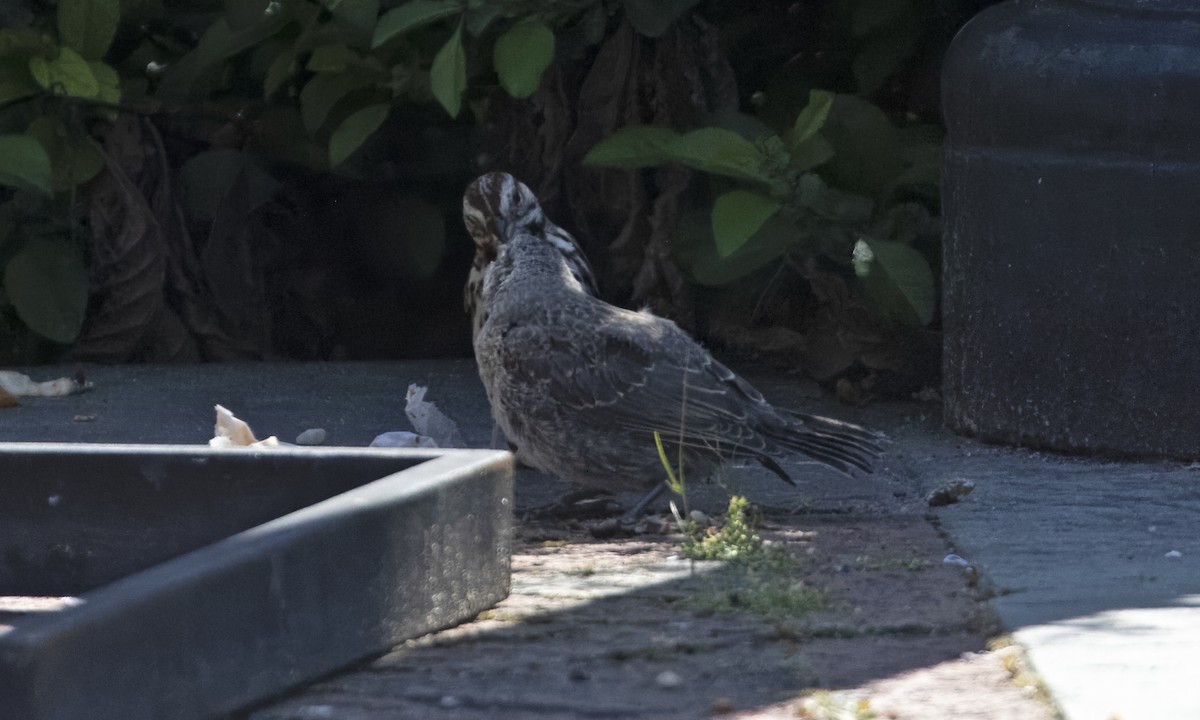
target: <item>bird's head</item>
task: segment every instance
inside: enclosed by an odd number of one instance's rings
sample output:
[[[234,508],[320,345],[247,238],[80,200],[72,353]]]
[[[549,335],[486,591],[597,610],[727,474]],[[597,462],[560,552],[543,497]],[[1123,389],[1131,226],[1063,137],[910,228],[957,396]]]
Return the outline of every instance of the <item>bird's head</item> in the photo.
[[[509,174],[502,172],[490,172],[479,177],[467,187],[463,200],[463,213],[464,223],[478,250],[484,252],[488,260],[494,259],[499,246],[508,242],[516,233],[521,232],[537,235],[543,232],[546,222],[538,200],[530,188]]]

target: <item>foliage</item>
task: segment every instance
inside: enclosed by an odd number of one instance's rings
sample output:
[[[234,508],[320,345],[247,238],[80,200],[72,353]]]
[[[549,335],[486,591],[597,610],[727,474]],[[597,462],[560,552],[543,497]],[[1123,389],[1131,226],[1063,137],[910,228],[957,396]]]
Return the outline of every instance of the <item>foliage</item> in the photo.
[[[88,275],[83,244],[69,224],[55,220],[69,204],[49,200],[57,193],[70,192],[102,171],[104,160],[87,131],[89,124],[112,116],[112,105],[120,100],[119,72],[102,60],[114,38],[120,14],[119,0],[59,0],[53,30],[9,27],[0,30],[0,184],[16,189],[0,208],[0,265],[3,269],[0,297],[0,342],[19,347],[20,327],[27,327],[45,342],[67,344],[74,340],[83,324],[88,297]]]
[[[720,529],[708,528],[705,532],[686,538],[681,553],[683,557],[696,560],[718,560],[734,562],[750,567],[762,569],[782,569],[791,566],[791,558],[787,554],[765,545],[762,539],[755,530],[751,505],[743,496],[732,496],[729,501],[724,525]]]
[[[673,163],[736,181],[713,200],[707,232],[695,222],[678,234],[676,255],[698,283],[714,285],[727,284],[760,268],[789,252],[819,253],[840,264],[852,266],[880,313],[898,322],[924,326],[932,321],[936,305],[934,278],[928,261],[894,234],[879,236],[891,213],[911,211],[912,206],[899,199],[929,174],[938,157],[922,137],[908,144],[877,107],[854,96],[813,89],[807,104],[782,135],[756,123],[741,122],[754,133],[750,138],[728,127],[707,127],[680,134],[660,127],[631,127],[619,131],[594,147],[584,161],[590,165],[637,168]]]
[[[83,327],[89,287],[86,226],[70,221],[51,229],[41,213],[72,217],[94,211],[118,215],[135,224],[147,222],[150,199],[128,194],[138,179],[115,167],[116,158],[98,142],[118,113],[203,112],[205,103],[250,107],[263,135],[257,154],[216,148],[185,161],[180,174],[187,220],[210,234],[199,272],[211,271],[234,258],[216,259],[219,252],[237,252],[233,219],[242,221],[276,189],[281,168],[354,170],[347,163],[386,124],[396,104],[439,105],[451,118],[459,115],[464,104],[482,101],[496,83],[517,98],[531,96],[555,56],[555,27],[589,9],[602,10],[598,0],[569,0],[548,5],[497,0],[411,0],[399,3],[376,0],[248,0],[215,7],[192,44],[159,0],[59,0],[54,17],[35,17],[31,27],[0,29],[0,184],[13,190],[0,193],[0,297],[0,343],[17,348],[26,329],[34,334],[37,350],[23,356],[32,361],[76,341]],[[126,188],[102,199],[84,185],[106,173],[106,164]],[[214,278],[202,282],[222,298],[241,303],[247,291]],[[439,248],[413,248],[413,257],[440,257],[441,220],[436,231],[420,235]],[[136,295],[152,292],[153,273],[142,273]],[[129,236],[125,251],[152,252]],[[110,279],[119,268],[92,268]],[[654,12],[646,13],[651,22],[662,19]]]
[[[725,573],[708,575],[706,591],[698,595],[695,602],[708,609],[722,611],[742,610],[775,618],[796,618],[825,607],[825,598],[821,591],[796,580],[791,574],[797,563],[786,551],[765,543],[755,529],[754,509],[744,497],[731,496],[724,523],[719,529],[710,527],[703,531],[686,532],[680,556],[699,561],[719,561],[725,565]]]
[[[329,172],[349,177],[375,175],[381,154],[371,152],[415,110],[450,127],[486,122],[499,90],[517,99],[536,96],[548,71],[580,59],[623,19],[645,38],[658,38],[691,12],[717,23],[734,56],[750,45],[768,61],[733,58],[751,115],[701,117],[685,128],[629,126],[591,149],[589,164],[637,169],[675,162],[710,175],[710,198],[676,227],[674,259],[697,284],[723,288],[791,255],[812,254],[830,259],[858,282],[882,319],[914,325],[929,324],[936,315],[929,248],[914,242],[935,221],[939,133],[883,103],[890,81],[925,48],[943,8],[988,0],[827,0],[813,4],[768,4],[753,8],[707,0],[226,0],[73,0],[59,0],[30,12],[28,25],[0,28],[0,345],[8,362],[55,358],[71,345],[104,359],[128,358],[134,345],[157,342],[188,353],[182,326],[203,344],[221,335],[252,335],[261,328],[230,320],[240,309],[262,303],[264,289],[254,287],[247,224],[290,177]],[[811,14],[812,48],[845,47],[849,53],[797,56],[761,18],[780,12]],[[406,257],[441,259],[446,230],[436,210],[425,207],[404,239]],[[89,330],[89,319],[124,318],[124,327]],[[201,355],[242,357],[238,349]]]

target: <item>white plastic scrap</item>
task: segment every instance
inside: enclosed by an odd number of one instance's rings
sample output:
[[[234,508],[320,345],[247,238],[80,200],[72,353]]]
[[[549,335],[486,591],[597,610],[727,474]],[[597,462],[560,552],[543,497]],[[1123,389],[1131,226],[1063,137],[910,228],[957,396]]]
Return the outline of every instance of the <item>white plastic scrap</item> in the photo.
[[[220,405],[215,405],[216,419],[214,430],[214,437],[207,443],[212,447],[230,447],[243,446],[266,447],[276,447],[281,444],[274,435],[262,440],[256,439],[248,424],[238,418],[229,410]]]
[[[458,425],[438,409],[434,403],[425,401],[427,387],[410,384],[408,388],[405,414],[418,434],[432,439],[436,447],[445,448],[465,448],[467,445],[460,432]]]
[[[92,383],[65,377],[39,383],[32,380],[29,376],[13,371],[0,371],[0,388],[17,397],[42,396],[42,397],[70,395],[85,392],[93,387]]]
[[[1181,552],[1177,550],[1172,550],[1165,553],[1165,558],[1172,559],[1179,559],[1183,556]]]

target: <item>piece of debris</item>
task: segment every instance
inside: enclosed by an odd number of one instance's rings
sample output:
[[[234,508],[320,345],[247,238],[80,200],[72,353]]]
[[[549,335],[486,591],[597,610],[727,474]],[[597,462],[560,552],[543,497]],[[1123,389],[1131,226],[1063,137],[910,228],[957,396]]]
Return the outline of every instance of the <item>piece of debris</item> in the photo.
[[[0,390],[14,397],[28,397],[39,396],[44,397],[73,395],[92,389],[93,385],[85,379],[81,373],[77,373],[75,378],[61,378],[39,383],[32,380],[29,376],[13,371],[0,371]]]
[[[322,445],[325,441],[327,437],[326,431],[322,428],[310,428],[300,433],[295,440],[295,444],[305,446],[315,446]]]
[[[967,568],[971,567],[970,563],[962,557],[956,554],[948,554],[943,560],[943,564]]]
[[[281,444],[274,435],[262,440],[256,439],[248,424],[238,418],[229,410],[220,405],[215,405],[216,419],[214,430],[214,437],[207,443],[212,447],[232,447],[243,446],[266,447],[276,447]]]
[[[428,388],[411,383],[408,388],[405,414],[418,434],[432,438],[438,448],[466,448],[467,444],[461,435],[458,425],[439,410],[435,404],[424,399]]]
[[[660,673],[656,676],[655,683],[660,687],[670,689],[679,688],[683,683],[683,679],[677,673],[667,670]]]
[[[393,448],[437,448],[438,444],[430,437],[407,431],[389,431],[378,435],[370,442],[370,447]]]
[[[975,489],[975,485],[973,481],[962,479],[958,479],[930,492],[927,497],[927,502],[930,507],[937,507],[955,504]]]
[[[73,417],[73,422],[91,422],[96,420],[97,416],[95,415],[88,415],[78,414]]]
[[[1164,557],[1170,559],[1179,559],[1183,556],[1181,552],[1177,550],[1172,550],[1165,553]]]
[[[0,409],[16,407],[20,405],[20,403],[17,397],[0,387]]]

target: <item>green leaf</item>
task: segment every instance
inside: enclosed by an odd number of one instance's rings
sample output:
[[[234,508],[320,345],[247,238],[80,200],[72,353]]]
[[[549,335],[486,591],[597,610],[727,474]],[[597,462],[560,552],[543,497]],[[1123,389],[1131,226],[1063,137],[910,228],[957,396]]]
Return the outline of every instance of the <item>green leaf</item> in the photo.
[[[696,4],[699,0],[624,0],[623,4],[629,21],[638,32],[649,37],[658,37],[680,16]]]
[[[791,167],[802,172],[806,172],[822,165],[829,161],[835,154],[833,146],[820,135],[815,135],[791,150]]]
[[[292,22],[297,12],[274,12],[265,14],[260,21],[239,29],[232,28],[225,16],[210,24],[194,48],[181,58],[168,66],[157,92],[160,99],[168,103],[182,103],[205,96],[216,89],[220,84],[222,66],[230,58],[267,40]],[[318,8],[302,4],[301,9],[311,7],[315,13]],[[285,8],[293,4],[283,3]]]
[[[112,104],[119,104],[122,98],[119,75],[116,70],[106,63],[95,61],[88,64],[96,80],[98,87],[95,99]]]
[[[96,97],[100,90],[99,84],[88,62],[74,50],[64,47],[59,50],[58,56],[51,60],[38,56],[31,57],[29,61],[29,69],[33,78],[41,87],[54,93],[75,97],[90,98]]]
[[[336,167],[360,147],[365,140],[378,129],[386,118],[390,108],[389,103],[380,103],[363,108],[348,116],[332,134],[329,144],[330,167]]]
[[[737,133],[723,128],[702,128],[690,132],[671,141],[667,148],[670,160],[704,171],[729,177],[770,183],[771,179],[764,168],[766,158],[754,144]]]
[[[59,119],[44,116],[33,119],[26,131],[26,135],[36,140],[45,150],[51,162],[52,174],[52,189],[57,193],[94,178],[104,167],[104,158],[98,147],[87,134],[81,131],[73,132]]]
[[[896,130],[884,113],[872,103],[850,95],[838,94],[835,99],[820,133],[834,149],[834,156],[822,169],[822,176],[833,185],[841,189],[876,198],[904,169],[905,165],[901,156],[901,148]]]
[[[690,212],[684,214],[677,226],[674,245],[676,259],[695,281],[703,285],[718,286],[727,284],[764,267],[798,245],[812,241],[801,229],[778,213],[770,216],[740,248],[726,257],[720,255],[715,244],[710,214],[705,212]]]
[[[932,321],[936,308],[936,292],[933,274],[926,259],[909,245],[899,242],[876,240],[859,240],[854,246],[853,259],[855,271],[867,292],[887,316],[901,323],[912,325],[927,325]]]
[[[555,45],[554,33],[542,23],[525,23],[512,27],[497,39],[494,49],[493,62],[501,84],[510,95],[516,98],[526,98],[537,90],[543,73],[553,60]]]
[[[0,57],[21,59],[24,63],[32,55],[53,55],[56,51],[58,46],[51,36],[34,28],[23,28],[7,27],[0,29]]]
[[[438,101],[452,117],[457,117],[461,107],[461,96],[466,87],[466,58],[461,39],[461,24],[434,58],[430,71],[431,90]]]
[[[53,174],[48,152],[36,139],[23,135],[0,135],[0,184],[21,188],[36,188],[48,194],[52,193]]]
[[[677,136],[672,130],[658,126],[630,126],[619,130],[609,137],[596,144],[587,154],[583,161],[585,165],[608,167],[638,168],[662,164],[670,160],[666,149]]]
[[[39,93],[39,88],[31,76],[27,61],[0,60],[0,106],[17,99],[26,97]]]
[[[120,0],[58,0],[57,22],[60,42],[74,50],[87,60],[100,60],[107,51],[113,39],[120,20]]]
[[[724,258],[741,248],[752,235],[757,232],[764,222],[777,213],[782,204],[757,193],[741,190],[734,190],[719,196],[714,203],[712,211],[712,223],[713,235],[719,256]]]
[[[31,329],[50,340],[61,343],[70,343],[77,337],[84,320],[88,293],[88,277],[82,251],[78,246],[63,238],[42,238],[28,242],[7,264],[4,274],[5,290],[20,319]]]
[[[810,91],[808,103],[798,116],[791,131],[789,138],[789,145],[793,148],[815,137],[827,118],[836,94],[827,91],[814,89]]]
[[[496,5],[491,4],[476,6],[469,3],[464,22],[464,28],[469,36],[477,38],[481,36],[493,22],[501,17],[504,9]]]
[[[766,168],[767,159],[756,145],[732,130],[712,127],[695,130],[681,136],[668,129],[656,126],[634,126],[624,128],[593,147],[583,161],[589,165],[636,168],[675,162],[696,169],[720,175],[770,184],[772,179]]]
[[[324,45],[314,50],[306,66],[308,70],[315,72],[324,72],[337,73],[343,71],[350,65],[360,60],[359,54],[350,49],[343,43]]]
[[[295,53],[289,49],[285,49],[277,54],[268,68],[264,77],[263,86],[264,99],[270,99],[297,70]]]
[[[352,46],[362,48],[369,47],[377,23],[379,12],[380,0],[342,0],[338,2],[328,3],[332,17],[349,31],[348,41]]]
[[[461,4],[456,0],[410,0],[404,4],[387,12],[381,17],[376,25],[371,44],[372,48],[378,47],[394,37],[445,18],[462,12]]]
[[[337,74],[319,73],[307,83],[300,93],[300,104],[304,125],[309,134],[316,133],[325,123],[329,114],[339,102],[349,94],[370,85],[372,81],[366,74],[358,72],[345,72]]]

